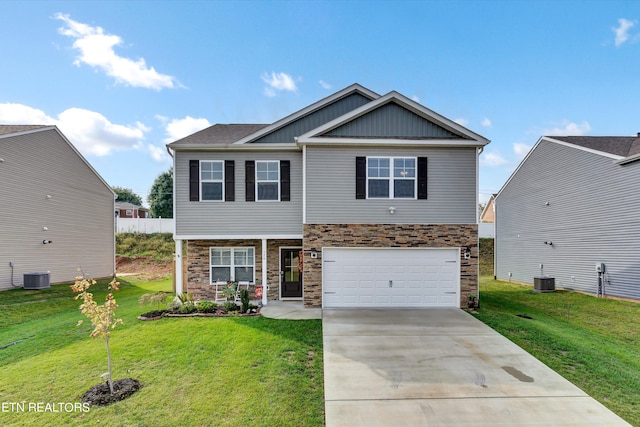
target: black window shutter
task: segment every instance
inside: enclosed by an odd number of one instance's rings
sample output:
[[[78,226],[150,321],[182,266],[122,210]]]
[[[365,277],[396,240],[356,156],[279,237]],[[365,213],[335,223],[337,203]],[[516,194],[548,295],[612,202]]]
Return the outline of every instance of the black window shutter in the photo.
[[[356,157],[356,199],[366,199],[366,157]]]
[[[418,157],[418,168],[417,172],[418,184],[417,199],[427,199],[427,157]]]
[[[249,161],[245,161],[245,188],[246,196],[245,201],[255,201],[255,161],[251,161],[247,160]]]
[[[225,201],[235,201],[235,162],[232,160],[225,160]]]
[[[280,201],[290,201],[290,160],[280,160]]]
[[[189,160],[189,201],[199,201],[199,185],[200,183],[199,160]]]

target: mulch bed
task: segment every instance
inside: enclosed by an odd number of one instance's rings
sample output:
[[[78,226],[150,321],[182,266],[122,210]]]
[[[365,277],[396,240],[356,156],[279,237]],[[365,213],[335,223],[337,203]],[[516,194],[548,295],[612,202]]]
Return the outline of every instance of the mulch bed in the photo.
[[[184,314],[182,313],[173,313],[168,311],[158,310],[142,314],[136,318],[139,320],[146,321],[158,320],[164,317],[172,317],[176,318],[185,317],[237,317],[256,316],[260,315],[260,309],[258,308],[255,312],[247,313],[243,313],[235,312],[230,314],[223,310],[217,310],[213,312],[196,312]]]
[[[82,402],[97,406],[105,406],[125,399],[130,396],[141,388],[141,384],[138,380],[129,378],[113,381],[114,394],[111,394],[107,383],[102,383],[93,387],[83,394],[82,398]]]

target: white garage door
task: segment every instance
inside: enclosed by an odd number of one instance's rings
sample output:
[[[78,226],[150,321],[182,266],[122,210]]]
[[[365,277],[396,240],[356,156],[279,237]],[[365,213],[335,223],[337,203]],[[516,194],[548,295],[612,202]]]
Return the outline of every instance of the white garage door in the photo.
[[[323,283],[323,306],[328,308],[335,307],[459,307],[459,249],[413,249],[325,248],[322,253]]]

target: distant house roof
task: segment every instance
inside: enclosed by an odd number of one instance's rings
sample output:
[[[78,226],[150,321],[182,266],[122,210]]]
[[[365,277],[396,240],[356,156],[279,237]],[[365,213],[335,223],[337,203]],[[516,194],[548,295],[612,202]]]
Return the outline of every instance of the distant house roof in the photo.
[[[172,143],[171,145],[211,144],[217,144],[224,145],[233,143],[266,127],[269,124],[216,124]]]
[[[580,146],[586,148],[624,157],[630,157],[640,154],[640,136],[630,137],[606,136],[548,136],[548,138]]]
[[[33,130],[48,127],[47,125],[0,125],[0,135],[4,135]]]
[[[149,211],[149,209],[129,202],[117,202],[116,200],[115,204],[115,208],[116,210],[121,209],[134,209],[142,211]]]

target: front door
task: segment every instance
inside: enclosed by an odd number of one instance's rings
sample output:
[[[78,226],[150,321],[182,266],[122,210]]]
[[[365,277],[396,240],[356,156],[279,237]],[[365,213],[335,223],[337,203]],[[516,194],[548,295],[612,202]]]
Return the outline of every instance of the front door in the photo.
[[[300,270],[300,263],[299,248],[294,249],[288,248],[286,249],[281,249],[280,259],[281,259],[280,273],[281,279],[281,297],[286,298],[302,298],[302,274]]]

